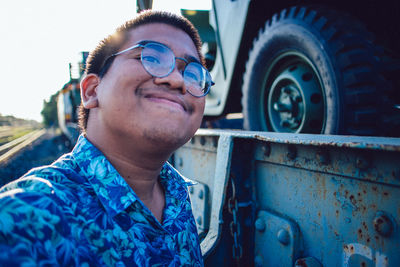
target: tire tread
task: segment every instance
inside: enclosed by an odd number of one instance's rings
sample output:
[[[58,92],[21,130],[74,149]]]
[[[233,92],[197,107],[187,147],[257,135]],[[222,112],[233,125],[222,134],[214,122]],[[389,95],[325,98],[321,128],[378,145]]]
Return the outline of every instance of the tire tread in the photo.
[[[299,24],[305,24],[319,32],[324,41],[337,69],[341,72],[342,100],[344,103],[344,122],[337,133],[342,134],[379,134],[378,127],[370,128],[371,124],[367,121],[372,121],[376,124],[380,114],[380,105],[382,105],[382,100],[379,96],[378,90],[386,81],[381,77],[379,72],[376,68],[379,62],[379,58],[375,55],[373,42],[374,36],[368,32],[362,24],[348,15],[343,15],[329,9],[300,6],[295,6],[283,10],[273,16],[270,20],[266,21],[264,28],[260,29],[257,36],[253,41],[253,46],[249,52],[249,56],[245,66],[245,73],[243,77],[243,92],[242,102],[243,112],[251,113],[255,107],[249,104],[249,98],[250,74],[257,59],[256,54],[261,50],[268,31],[272,29],[276,24],[285,21],[293,21]],[[260,127],[245,117],[244,128],[252,130],[260,130]]]

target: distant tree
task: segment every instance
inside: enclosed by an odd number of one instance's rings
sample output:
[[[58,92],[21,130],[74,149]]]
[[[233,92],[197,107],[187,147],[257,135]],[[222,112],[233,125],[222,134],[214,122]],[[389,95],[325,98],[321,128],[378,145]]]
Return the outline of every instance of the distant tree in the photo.
[[[58,92],[51,96],[49,101],[44,100],[43,104],[43,108],[41,112],[41,114],[43,118],[43,125],[44,123],[45,127],[58,126],[57,106],[57,100]]]

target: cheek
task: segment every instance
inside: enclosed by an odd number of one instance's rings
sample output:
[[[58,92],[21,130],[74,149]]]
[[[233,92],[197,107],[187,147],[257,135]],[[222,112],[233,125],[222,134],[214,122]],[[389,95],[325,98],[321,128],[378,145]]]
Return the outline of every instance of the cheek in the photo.
[[[202,121],[203,116],[205,107],[205,99],[203,98],[198,100],[201,100],[199,101],[195,104],[195,110],[193,115],[195,119],[195,123],[196,131],[198,127],[199,128]]]
[[[197,111],[200,115],[200,117],[203,117],[205,106],[205,97],[200,98],[197,100],[199,100],[196,104],[196,109]]]

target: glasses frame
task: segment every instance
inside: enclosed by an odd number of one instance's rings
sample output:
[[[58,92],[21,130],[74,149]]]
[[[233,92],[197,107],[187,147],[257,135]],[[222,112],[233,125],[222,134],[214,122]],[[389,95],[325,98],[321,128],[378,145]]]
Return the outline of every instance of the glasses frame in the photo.
[[[182,76],[184,79],[184,71],[189,64],[198,64],[207,72],[210,77],[210,85],[204,91],[202,95],[195,95],[189,90],[186,91],[193,96],[198,98],[206,96],[209,92],[211,88],[211,87],[216,84],[212,81],[211,76],[208,70],[200,63],[195,61],[191,62],[190,63],[187,59],[180,57],[176,57],[172,50],[167,46],[161,43],[153,41],[145,41],[147,42],[142,42],[127,48],[119,52],[113,54],[108,57],[104,62],[103,66],[100,71],[99,74],[100,76],[105,74],[106,71],[104,70],[109,62],[110,59],[117,56],[137,48],[141,47],[143,48],[147,46],[145,45],[152,44],[156,44],[164,47],[168,49],[172,53],[174,57],[174,61],[173,65],[171,69],[166,75],[158,76],[154,75],[147,70],[143,65],[142,60],[142,51],[140,54],[140,61],[143,67],[146,71],[148,73],[153,77],[156,77],[161,78],[166,77],[172,73],[175,68],[176,60],[178,59],[183,61],[186,63],[185,67],[182,72]]]

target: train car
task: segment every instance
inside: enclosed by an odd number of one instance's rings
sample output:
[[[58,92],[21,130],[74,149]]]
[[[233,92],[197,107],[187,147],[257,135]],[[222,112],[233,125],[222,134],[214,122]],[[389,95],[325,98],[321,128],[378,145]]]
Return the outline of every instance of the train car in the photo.
[[[88,52],[81,52],[79,60],[74,64],[70,63],[70,81],[65,84],[58,94],[57,107],[58,116],[58,120],[59,126],[62,131],[72,143],[75,143],[79,135],[78,118],[78,109],[81,102],[80,89],[80,81],[83,75]]]

